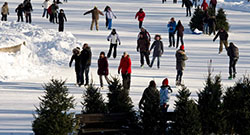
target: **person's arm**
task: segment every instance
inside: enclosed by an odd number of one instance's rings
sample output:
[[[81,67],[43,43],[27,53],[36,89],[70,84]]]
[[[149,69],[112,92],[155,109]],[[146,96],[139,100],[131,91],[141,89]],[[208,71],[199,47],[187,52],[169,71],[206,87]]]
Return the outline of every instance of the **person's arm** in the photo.
[[[228,38],[228,33],[226,31],[226,41]]]
[[[161,45],[162,55],[164,53],[164,49],[163,42],[161,40]]]
[[[143,18],[146,16],[145,12],[143,12]]]
[[[138,16],[138,11],[135,16],[135,20]]]
[[[93,12],[92,11],[92,10],[86,12],[82,15],[86,15]]]
[[[72,63],[74,59],[74,54],[71,58],[69,65],[70,68],[72,65]]]
[[[219,31],[214,38],[213,41],[215,41],[219,35]]]
[[[111,35],[110,33],[108,37],[107,36],[107,41],[110,41]]]
[[[63,17],[67,23],[67,19],[65,14],[63,14]]]
[[[142,96],[142,97],[139,102],[139,109],[142,109],[142,105],[144,101],[145,95],[145,89]]]
[[[99,15],[100,13],[103,17],[105,15],[99,10],[98,9]]]
[[[150,48],[150,52],[155,46],[155,43],[154,41]]]
[[[119,43],[120,46],[121,44],[120,38],[118,34],[116,34],[117,36],[117,40]]]
[[[117,18],[113,12],[112,10],[111,12],[115,19]]]

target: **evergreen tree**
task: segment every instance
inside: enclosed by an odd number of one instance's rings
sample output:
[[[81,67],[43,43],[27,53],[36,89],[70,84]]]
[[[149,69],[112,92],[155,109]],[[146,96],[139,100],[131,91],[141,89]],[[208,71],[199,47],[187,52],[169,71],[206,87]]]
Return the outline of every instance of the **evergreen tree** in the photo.
[[[203,29],[203,21],[204,11],[198,6],[195,10],[195,12],[194,12],[190,22],[189,25],[191,30],[194,31],[196,29],[200,30],[201,32]]]
[[[215,16],[216,14],[212,7],[209,6],[207,12],[208,10],[208,15],[211,16]]]
[[[89,86],[88,86],[86,91],[83,95],[83,99],[84,101],[82,103],[83,106],[82,113],[105,113],[107,112],[106,103],[105,105],[104,100],[102,96],[102,95],[97,87],[94,86],[93,82],[91,82]]]
[[[227,21],[226,15],[223,9],[221,7],[218,11],[218,12],[216,16],[216,30],[218,30],[222,28],[227,31],[229,30],[229,23]]]
[[[212,80],[210,72],[209,74],[204,89],[198,93],[198,98],[199,96],[198,103],[198,108],[200,112],[201,123],[202,125],[202,130],[203,134],[210,134],[212,133],[219,134],[223,132],[223,125],[221,101],[222,91],[221,79],[220,76],[215,76],[214,80]]]
[[[226,133],[233,134],[247,135],[250,134],[250,87],[250,79],[245,77],[242,81],[237,82],[234,87],[228,88],[225,94],[223,102],[224,112],[225,117],[226,121]]]
[[[65,85],[65,81],[57,80],[52,79],[50,83],[46,84],[43,86],[45,90],[45,95],[41,97],[39,97],[40,102],[39,107],[36,108],[36,113],[38,113],[34,115],[35,120],[33,121],[32,126],[33,130],[36,135],[67,135],[73,131],[75,121],[73,117],[74,115],[75,114],[67,112],[71,109],[74,108],[74,100],[73,96],[69,96],[69,92],[67,87]]]
[[[195,101],[189,98],[191,94],[191,93],[186,87],[182,87],[182,89],[178,91],[179,94],[175,97],[177,97],[177,101],[175,101],[175,107],[176,107],[174,111],[175,113],[175,120],[171,129],[170,130],[171,134],[176,135],[202,135],[202,133],[200,119],[199,115],[200,115],[197,104],[196,105]]]

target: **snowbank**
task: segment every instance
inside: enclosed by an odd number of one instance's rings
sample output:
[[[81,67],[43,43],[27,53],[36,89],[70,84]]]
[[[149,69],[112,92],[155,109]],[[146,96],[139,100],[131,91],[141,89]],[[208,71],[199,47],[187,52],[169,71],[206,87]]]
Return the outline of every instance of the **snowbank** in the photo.
[[[21,79],[33,76],[39,76],[43,75],[48,72],[49,68],[57,65],[62,66],[68,65],[68,62],[71,55],[71,50],[78,45],[79,46],[80,44],[73,35],[69,32],[62,32],[60,33],[54,30],[46,30],[38,26],[24,23],[10,22],[0,22],[0,48],[13,46],[21,43],[25,41],[26,45],[21,47],[21,51],[17,52],[16,54],[12,53],[6,53],[0,52],[0,63],[1,61],[0,70],[0,80]]]
[[[249,2],[246,0],[218,0],[218,7],[221,7],[225,9],[232,9],[237,11],[250,12],[250,2]]]

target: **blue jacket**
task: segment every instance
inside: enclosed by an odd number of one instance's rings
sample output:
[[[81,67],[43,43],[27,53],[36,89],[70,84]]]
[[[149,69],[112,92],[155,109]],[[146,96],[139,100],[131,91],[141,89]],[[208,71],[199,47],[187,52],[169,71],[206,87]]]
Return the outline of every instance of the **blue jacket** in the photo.
[[[169,86],[167,87],[161,87],[160,92],[160,105],[162,106],[163,105],[168,103],[166,102],[168,102],[170,98],[170,94],[172,91],[172,90]]]
[[[170,33],[174,33],[176,28],[176,22],[174,21],[175,22],[171,22],[167,25],[168,27],[169,34]]]

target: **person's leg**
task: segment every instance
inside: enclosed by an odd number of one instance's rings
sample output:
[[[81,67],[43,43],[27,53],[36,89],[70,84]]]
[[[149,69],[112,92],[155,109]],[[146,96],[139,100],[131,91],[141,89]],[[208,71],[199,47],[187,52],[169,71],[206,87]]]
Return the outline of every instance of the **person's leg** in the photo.
[[[96,28],[97,32],[99,29],[99,24],[98,20],[95,20]]]
[[[233,61],[233,66],[232,64],[233,68],[232,66],[233,70],[233,78],[235,78],[237,73],[236,71],[236,67],[237,59],[236,59],[234,60]]]
[[[22,23],[23,21],[24,23],[23,15],[20,15]]]
[[[116,58],[117,54],[117,44],[114,44],[114,47],[113,58]]]
[[[90,30],[93,30],[94,25],[95,21],[96,20],[92,19]]]
[[[42,17],[44,17],[46,13],[46,9],[47,10],[45,7],[43,13]]]
[[[169,33],[169,47],[172,47],[172,42],[171,37],[171,33]]]
[[[145,65],[144,64],[144,53],[142,52],[140,52],[140,58],[141,66]]]
[[[176,34],[172,33],[172,37],[173,47],[175,47],[175,35]]]
[[[147,64],[150,68],[150,64],[149,53],[148,52],[144,52],[146,53],[144,54],[146,59]]]
[[[108,29],[111,30],[112,24],[112,19],[108,19]]]
[[[176,85],[179,85],[179,78],[180,74],[179,70],[177,70],[176,81]]]
[[[228,41],[226,40],[224,41],[223,42],[223,43],[225,47],[226,51],[228,48]]]
[[[151,63],[150,67],[152,67],[155,59],[157,57],[153,57],[151,61]]]
[[[182,84],[182,82],[183,70],[178,71],[180,72],[180,74],[179,83]]]
[[[46,18],[48,18],[48,9],[46,9]]]
[[[89,66],[86,66],[84,71],[85,73],[85,81],[86,79],[85,84],[86,85],[90,84],[89,83]]]
[[[183,36],[180,36],[180,40],[182,45],[184,45]]]
[[[29,14],[25,13],[26,23],[28,23],[28,15]]]
[[[186,7],[186,18],[188,15],[188,7]]]
[[[107,29],[108,25],[108,17],[106,15],[106,23],[105,24]]]
[[[177,33],[177,39],[176,48],[178,48],[179,44],[179,39],[180,37]]]
[[[220,41],[219,54],[222,52],[223,48],[223,41],[221,39]]]
[[[157,57],[157,66],[159,70],[160,67],[160,57]]]
[[[110,85],[110,81],[107,75],[104,76],[106,81],[108,85]]]
[[[230,58],[229,65],[229,78],[232,78],[232,72],[233,64],[233,60],[234,59]]]
[[[102,75],[99,75],[100,82],[100,86],[103,87],[103,82]]]
[[[191,8],[190,7],[188,8],[189,12],[189,16],[191,16]]]
[[[123,88],[126,89],[126,83],[127,79],[126,81],[127,77],[126,79],[126,74],[122,74],[122,79],[123,83],[121,84],[123,84]]]
[[[29,23],[33,22],[32,21],[31,17],[31,13],[29,13]]]
[[[21,21],[20,20],[20,16],[18,15],[16,16],[18,17],[17,22]]]
[[[110,47],[107,55],[107,58],[110,58],[112,51],[113,45],[114,44],[110,43]]]
[[[143,22],[143,21],[139,21],[139,27],[141,30]]]
[[[130,89],[131,79],[131,74],[127,74],[127,89]]]

